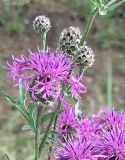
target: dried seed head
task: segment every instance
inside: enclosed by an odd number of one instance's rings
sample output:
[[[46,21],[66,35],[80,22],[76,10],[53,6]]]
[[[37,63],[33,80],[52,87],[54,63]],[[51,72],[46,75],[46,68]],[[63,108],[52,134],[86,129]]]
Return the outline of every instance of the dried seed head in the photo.
[[[80,41],[80,32],[79,28],[71,27],[68,28],[63,30],[59,39],[58,50],[65,52],[72,58],[75,57],[73,56],[77,54],[76,53],[79,47]]]
[[[43,15],[42,16],[38,16],[34,19],[33,23],[33,27],[36,32],[39,33],[46,33],[50,30],[51,24],[49,18],[48,18]]]
[[[84,46],[79,49],[77,53],[77,57],[76,55],[77,59],[76,57],[77,60],[76,61],[77,65],[81,67],[82,65],[83,69],[85,69],[92,66],[94,62],[94,58],[95,54],[94,56],[93,52],[91,48],[89,48],[85,43]]]

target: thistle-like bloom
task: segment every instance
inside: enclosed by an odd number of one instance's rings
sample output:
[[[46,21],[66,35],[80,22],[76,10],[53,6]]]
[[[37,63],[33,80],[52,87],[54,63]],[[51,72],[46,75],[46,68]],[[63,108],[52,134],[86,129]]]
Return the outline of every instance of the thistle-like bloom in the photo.
[[[70,27],[68,28],[63,30],[61,34],[59,39],[58,50],[65,52],[72,58],[74,58],[74,56],[76,53],[79,47],[80,43],[80,32],[79,28],[74,27]]]
[[[76,116],[74,107],[64,102],[63,103],[63,110],[64,110],[59,116],[58,122],[58,126],[56,127],[58,127],[58,131],[64,135],[66,136],[69,135],[73,135],[73,136],[77,134],[79,124],[78,120]]]
[[[95,149],[95,153],[97,154],[101,154],[106,156],[109,157],[102,160],[124,160],[125,158],[125,128],[124,126],[120,129],[116,127],[114,127],[109,131],[103,130],[103,132],[100,132],[102,133],[98,136],[95,146],[97,146],[93,149]]]
[[[55,160],[98,160],[98,157],[102,157],[101,155],[97,155],[93,154],[93,146],[92,142],[85,140],[87,139],[81,139],[80,137],[76,139],[71,139],[65,140],[65,143],[60,142],[61,144],[61,146],[60,147],[56,147],[55,152],[56,150],[56,156]]]
[[[112,128],[113,127],[122,128],[122,126],[125,126],[125,116],[124,112],[119,112],[115,111],[114,107],[112,110],[113,111],[110,111],[106,109],[101,110],[100,112],[92,117],[93,125],[94,127],[95,125],[95,132],[100,131],[103,129],[107,130],[111,130]]]
[[[73,96],[77,99],[81,98],[80,97],[80,94],[82,94],[86,93],[87,88],[82,84],[83,76],[81,75],[80,77],[74,74],[73,73],[70,79],[69,78],[69,83],[71,86],[71,92]]]
[[[90,120],[87,116],[87,118],[83,118],[80,122],[79,128],[79,132],[81,136],[81,137],[86,138],[88,138],[92,140],[92,139],[95,135],[95,128],[91,121],[91,118]]]
[[[46,33],[50,30],[51,24],[49,18],[48,18],[43,15],[39,16],[37,16],[33,22],[33,27],[36,32],[41,33]]]
[[[24,57],[23,55],[18,58],[13,58],[13,64],[8,64],[8,68],[10,71],[9,73],[12,79],[16,81],[16,85],[20,84],[19,83],[19,79],[21,78],[26,89],[30,91],[33,99],[37,99],[40,100],[41,98],[45,100],[49,98],[50,100],[52,99],[56,99],[59,95],[61,92],[62,87],[60,86],[65,83],[69,84],[70,86],[69,80],[70,82],[70,74],[72,70],[73,63],[71,59],[68,58],[66,54],[62,53],[53,53],[49,51],[40,51],[32,53],[30,50],[30,54],[28,58]],[[72,86],[71,84],[71,88],[73,88],[74,92],[79,92],[78,88]]]
[[[85,69],[92,66],[94,62],[94,55],[92,49],[90,48],[85,44],[84,43],[83,47],[80,48],[77,53],[76,60],[77,58],[76,62],[78,66],[83,67],[83,69]]]

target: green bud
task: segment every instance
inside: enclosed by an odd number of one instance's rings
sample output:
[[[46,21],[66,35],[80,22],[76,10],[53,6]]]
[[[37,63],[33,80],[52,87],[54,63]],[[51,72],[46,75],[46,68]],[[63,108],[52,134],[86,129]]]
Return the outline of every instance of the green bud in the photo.
[[[92,66],[94,62],[94,57],[95,57],[91,48],[89,48],[85,43],[84,46],[79,49],[77,53],[77,54],[76,58],[77,56],[76,61],[77,65],[83,68],[84,69],[85,69]]]
[[[73,56],[77,54],[76,53],[79,47],[80,43],[80,32],[79,28],[71,27],[68,28],[63,30],[59,39],[58,50],[65,52],[72,58],[75,57]]]
[[[34,20],[33,22],[33,26],[34,30],[38,33],[46,33],[50,30],[51,26],[51,24],[49,18],[48,18],[43,15],[41,16],[37,16]]]

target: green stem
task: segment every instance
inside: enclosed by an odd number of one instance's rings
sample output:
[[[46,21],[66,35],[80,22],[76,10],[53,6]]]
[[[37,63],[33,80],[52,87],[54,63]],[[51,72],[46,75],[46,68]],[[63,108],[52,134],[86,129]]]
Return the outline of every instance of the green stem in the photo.
[[[87,38],[91,28],[96,15],[97,15],[98,12],[96,10],[90,14],[88,20],[87,24],[85,28],[85,32],[84,30],[80,43],[81,47],[82,46]]]
[[[42,50],[45,50],[46,48],[46,33],[42,33]]]
[[[42,141],[39,146],[39,158],[41,154],[45,143],[47,139],[48,135],[52,125],[56,115],[57,115],[60,108],[60,106],[58,102],[58,107],[54,113],[53,114],[51,118],[46,131],[43,137]]]
[[[36,124],[35,137],[35,160],[39,160],[39,143],[40,133],[39,129],[40,123],[41,118],[42,106],[41,107],[38,103],[37,105],[37,109],[36,118]]]
[[[108,60],[107,73],[107,103],[109,108],[111,109],[112,107],[112,59],[111,55],[109,55]]]
[[[53,130],[56,130],[57,123],[58,121],[58,115],[56,115],[54,123]],[[49,149],[49,153],[53,152],[52,151],[52,147],[50,145]],[[52,136],[53,140],[54,138],[54,133]],[[50,156],[48,156],[48,160],[50,160]]]

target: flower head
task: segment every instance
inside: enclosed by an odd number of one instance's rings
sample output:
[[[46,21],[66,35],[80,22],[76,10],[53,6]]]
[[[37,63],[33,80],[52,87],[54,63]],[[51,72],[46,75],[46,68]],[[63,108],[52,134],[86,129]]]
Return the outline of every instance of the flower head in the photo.
[[[116,127],[114,127],[109,131],[103,130],[103,132],[101,132],[101,133],[97,138],[95,150],[96,155],[97,154],[102,154],[108,157],[108,159],[109,160],[124,160],[125,156],[125,127],[123,127],[120,129]],[[106,160],[107,160],[107,159],[103,159]]]
[[[80,78],[78,75],[74,74],[72,74],[70,80],[69,78],[69,83],[71,87],[71,92],[73,96],[77,99],[81,98],[80,97],[80,94],[82,94],[86,93],[87,88],[82,84],[83,77],[81,74]]]
[[[62,134],[66,136],[69,135],[73,135],[77,134],[79,123],[75,113],[75,109],[73,108],[74,107],[68,104],[63,102],[63,109],[64,111],[59,115],[58,124],[58,131],[62,133]]]
[[[80,42],[80,32],[79,28],[74,27],[70,27],[68,28],[63,30],[60,37],[59,41],[58,50],[65,52],[72,58],[73,58],[76,53],[77,49],[78,50]]]
[[[8,68],[10,71],[9,73],[12,79],[14,79],[19,85],[19,79],[21,78],[23,82],[24,86],[27,86],[26,89],[31,91],[33,99],[34,98],[42,96],[43,98],[47,98],[49,96],[55,98],[59,95],[61,87],[60,86],[63,80],[64,82],[68,77],[68,76],[72,69],[72,62],[65,54],[57,53],[51,53],[50,51],[40,52],[36,52],[32,53],[30,50],[30,54],[28,58],[26,58],[23,56],[16,58],[13,57],[13,63],[12,65],[8,64]]]
[[[92,66],[94,62],[94,55],[92,49],[90,48],[85,44],[84,43],[83,47],[82,47],[78,50],[77,55],[76,54],[77,60],[76,61],[77,65],[81,67],[82,65],[83,69],[85,69]]]
[[[55,148],[57,158],[54,159],[59,160],[98,160],[99,155],[97,155],[93,154],[93,146],[92,142],[85,140],[87,139],[81,139],[80,137],[76,139],[69,139],[65,141],[65,143],[60,142],[61,144],[61,146],[60,147],[56,147],[56,150]]]
[[[24,57],[23,55],[17,58],[13,57],[13,62],[12,64],[8,64],[9,73],[12,79],[16,81],[16,85],[19,85],[19,79],[21,78],[24,85],[26,89],[30,91],[31,94],[33,99],[36,99],[44,101],[49,100],[55,99],[58,97],[62,90],[62,84],[66,84],[70,86],[75,93],[75,95],[74,96],[81,93],[81,90],[78,88],[82,86],[78,81],[74,83],[70,83],[73,82],[73,81],[71,77],[71,73],[73,68],[73,61],[69,58],[68,58],[67,54],[63,53],[53,53],[50,51],[43,51],[31,52],[30,50],[30,54],[28,58]]]
[[[38,16],[34,19],[33,23],[33,27],[36,32],[41,33],[46,33],[50,30],[51,24],[49,18],[48,18],[43,15],[39,16]]]

